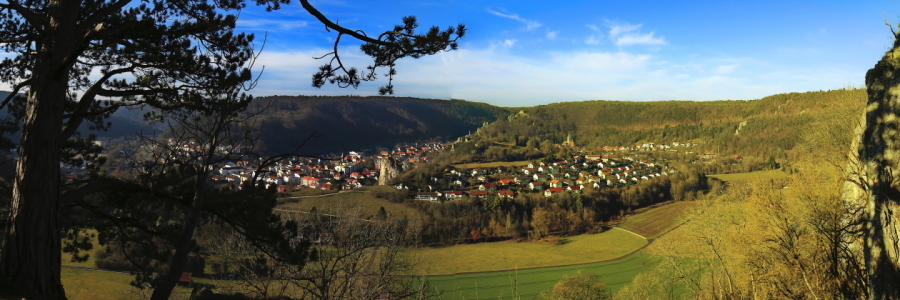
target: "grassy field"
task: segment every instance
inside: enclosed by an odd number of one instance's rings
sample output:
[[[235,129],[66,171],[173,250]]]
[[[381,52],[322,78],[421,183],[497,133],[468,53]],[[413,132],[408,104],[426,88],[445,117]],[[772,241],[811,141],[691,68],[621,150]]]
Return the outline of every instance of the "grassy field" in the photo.
[[[455,274],[465,272],[475,272],[520,269],[524,268],[586,263],[618,258],[638,249],[646,244],[646,240],[623,230],[615,228],[604,233],[563,238],[563,245],[556,246],[525,242],[519,243],[513,241],[462,245],[440,248],[429,248],[413,251],[410,255],[415,261],[420,262],[418,272],[433,275]]]
[[[349,208],[354,208],[359,209],[361,217],[366,219],[370,219],[377,215],[380,208],[384,206],[389,218],[400,219],[406,216],[411,220],[416,220],[421,219],[421,214],[415,209],[398,203],[394,203],[384,199],[377,198],[371,191],[377,191],[380,189],[390,189],[390,187],[378,186],[373,187],[366,187],[367,190],[359,191],[353,191],[319,197],[314,197],[298,199],[288,199],[285,203],[278,206],[277,208],[287,210],[308,211],[314,206],[320,213],[331,214],[345,211]]]
[[[614,261],[570,266],[484,273],[429,277],[428,280],[432,287],[441,292],[440,299],[513,299],[516,295],[524,299],[542,299],[539,295],[542,291],[551,289],[554,284],[566,275],[574,275],[578,271],[599,275],[613,294],[634,278],[640,272],[653,269],[660,259],[655,256],[636,253],[622,259]]]
[[[82,299],[96,299],[100,300],[107,299],[137,299],[137,295],[130,296],[125,292],[131,290],[129,283],[133,278],[128,274],[68,268],[62,268],[61,275],[62,282],[68,298],[73,300]]]
[[[707,175],[707,177],[715,178],[733,184],[738,183],[742,183],[755,180],[777,179],[786,178],[789,176],[780,170],[767,170],[765,171],[760,171],[744,173],[726,174],[711,175]]]
[[[325,190],[309,188],[301,188],[300,190],[289,193],[291,198],[292,197],[317,196],[319,195],[334,194],[340,192],[337,190]]]
[[[618,227],[640,234],[647,238],[655,238],[683,222],[688,213],[695,207],[695,202],[674,202],[659,207],[653,208],[641,213],[628,216]]]
[[[149,298],[149,290],[142,291],[147,295],[142,296],[141,292],[129,284],[133,278],[131,275],[124,273],[68,268],[62,268],[61,273],[61,277],[62,283],[65,289],[67,298],[71,300],[99,300],[144,299]],[[192,288],[182,287],[176,287],[170,299],[188,299]],[[202,279],[198,279],[194,282],[209,283],[214,283],[211,281]]]
[[[66,253],[62,253],[62,265],[66,265],[73,266],[93,268],[95,267],[95,251],[102,248],[96,236],[97,233],[96,230],[91,229],[87,231],[87,234],[91,234],[94,235],[92,239],[93,248],[81,254],[89,254],[88,260],[84,262],[75,262],[71,261],[72,256]],[[83,237],[86,235],[80,235]]]
[[[480,163],[476,163],[456,164],[452,166],[458,169],[486,168],[505,166],[510,167],[523,166],[527,165],[533,161],[516,161],[514,162],[494,162]]]

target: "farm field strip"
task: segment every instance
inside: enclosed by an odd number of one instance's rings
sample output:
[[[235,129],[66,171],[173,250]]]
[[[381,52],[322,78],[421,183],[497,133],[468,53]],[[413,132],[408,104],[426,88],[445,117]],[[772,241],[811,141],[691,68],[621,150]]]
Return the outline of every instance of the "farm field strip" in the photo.
[[[662,206],[651,209],[641,213],[629,216],[618,226],[624,229],[637,233],[649,239],[655,238],[659,236],[681,224],[696,204],[695,202],[674,202]]]
[[[447,275],[472,272],[485,272],[533,268],[538,267],[583,264],[620,258],[646,245],[648,240],[624,230],[614,228],[602,233],[569,237],[563,238],[563,245],[547,245],[527,242],[517,243],[513,241],[462,245],[440,248],[417,249],[409,252],[413,259],[422,262],[417,273],[422,274]]]
[[[578,271],[599,275],[610,289],[610,293],[615,293],[639,273],[654,267],[658,262],[660,258],[650,255],[635,253],[623,259],[613,261],[573,266],[553,267],[527,270],[494,272],[482,274],[473,274],[453,275],[428,278],[429,283],[435,288],[442,292],[441,299],[463,299],[482,298],[493,298],[515,296],[536,296],[541,292],[549,289],[566,275],[573,275]]]

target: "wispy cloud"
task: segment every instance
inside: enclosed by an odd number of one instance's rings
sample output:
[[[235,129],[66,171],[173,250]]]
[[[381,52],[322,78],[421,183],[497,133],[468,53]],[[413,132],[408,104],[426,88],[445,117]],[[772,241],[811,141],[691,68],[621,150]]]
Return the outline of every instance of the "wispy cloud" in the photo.
[[[739,65],[740,64],[732,64],[730,65],[721,65],[716,67],[715,69],[715,73],[720,74],[730,74],[734,72],[735,70]]]
[[[524,57],[508,51],[506,45],[517,45],[516,40],[498,40],[482,48],[468,48],[413,60],[401,60],[398,64],[394,83],[398,96],[407,96],[444,99],[454,98],[485,102],[502,106],[529,106],[554,102],[605,99],[610,100],[700,100],[755,99],[782,92],[828,89],[846,85],[847,79],[859,77],[857,71],[818,66],[801,70],[779,64],[745,58],[696,56],[673,57],[656,54],[630,53],[624,50],[615,51],[579,50],[544,53],[538,57]],[[342,95],[350,94],[373,95],[384,81],[365,83],[357,90],[340,89],[330,85],[317,90],[309,86],[310,77],[323,62],[312,59],[331,50],[323,48],[286,52],[263,51],[259,63],[267,65],[258,88],[252,92],[257,95],[287,94]],[[349,65],[360,67],[371,64],[371,59],[361,53],[356,46],[341,50],[343,61]]]
[[[307,26],[309,22],[300,20],[296,21],[258,19],[242,18],[237,21],[237,28],[244,30],[276,30],[287,31]]]
[[[488,8],[487,12],[497,16],[514,20],[518,21],[525,24],[525,30],[532,30],[538,28],[542,26],[542,24],[536,21],[525,19],[521,17],[517,14],[510,14],[493,10]]]
[[[491,41],[490,43],[491,47],[496,48],[508,48],[512,47],[517,43],[517,39],[506,39],[502,40],[496,41]]]
[[[556,38],[559,32],[560,31],[550,31],[548,30],[546,34],[546,38],[552,40]]]
[[[595,33],[589,36],[584,40],[585,44],[592,45],[598,45],[602,43],[601,39],[603,36],[602,31],[596,25],[590,24],[585,25]]]
[[[640,32],[641,24],[636,25],[627,23],[622,23],[607,21],[606,26],[610,28],[609,33],[609,37],[615,45],[619,46],[640,45],[663,45],[667,44],[663,37],[656,37],[653,31],[645,34]]]
[[[590,45],[597,45],[601,44],[601,42],[600,38],[594,35],[591,35],[584,40],[584,43]]]

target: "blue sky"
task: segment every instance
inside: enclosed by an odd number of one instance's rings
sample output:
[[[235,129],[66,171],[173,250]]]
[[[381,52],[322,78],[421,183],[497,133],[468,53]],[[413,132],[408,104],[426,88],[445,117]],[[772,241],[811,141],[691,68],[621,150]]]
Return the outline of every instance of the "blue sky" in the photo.
[[[310,2],[331,19],[348,28],[363,30],[371,36],[390,29],[406,15],[416,15],[422,27],[437,25],[443,28],[462,23],[469,29],[458,50],[420,59],[401,60],[394,83],[396,95],[442,99],[456,98],[505,106],[529,106],[566,101],[595,100],[704,100],[755,99],[778,93],[824,90],[863,85],[865,72],[873,66],[892,42],[886,20],[896,25],[900,20],[900,1],[556,1],[458,1],[402,0],[384,1],[318,0]],[[267,12],[248,1],[248,8],[241,12],[238,30],[269,35],[258,64],[266,66],[254,95],[373,95],[385,81],[364,83],[357,89],[341,89],[330,85],[320,89],[311,87],[311,76],[323,62],[312,58],[329,52],[336,34],[328,32],[296,2],[277,11]],[[343,37],[341,45],[344,60],[363,69],[368,59],[358,51],[359,42]]]
[[[900,1],[566,1],[553,4],[543,1],[378,1],[320,0],[312,3],[331,19],[345,26],[375,35],[389,29],[405,15],[416,15],[421,26],[438,25],[442,27],[463,23],[469,30],[458,51],[399,62],[395,85],[395,95],[443,99],[457,98],[503,106],[530,106],[555,102],[587,100],[702,100],[755,99],[778,93],[833,89],[864,85],[864,73],[874,65],[891,43],[890,30],[883,22],[900,23]],[[322,62],[311,58],[327,53],[335,37],[296,3],[273,13],[253,7],[242,12],[238,29],[261,34],[268,32],[268,41],[259,63],[267,66],[254,95],[338,94],[373,95],[384,82],[365,83],[355,90],[330,87],[315,89],[310,86],[310,76]],[[347,58],[361,68],[367,64],[357,49],[359,42],[342,38],[341,50]]]

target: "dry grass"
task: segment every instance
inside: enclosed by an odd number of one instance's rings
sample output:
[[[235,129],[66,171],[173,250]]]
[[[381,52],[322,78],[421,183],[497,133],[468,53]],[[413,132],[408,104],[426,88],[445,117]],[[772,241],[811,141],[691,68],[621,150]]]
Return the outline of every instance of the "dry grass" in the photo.
[[[533,161],[516,161],[514,162],[494,162],[478,163],[474,163],[456,164],[452,166],[458,169],[463,169],[484,168],[490,168],[504,166],[511,167],[526,166]]]
[[[726,174],[711,175],[707,175],[707,177],[715,178],[732,184],[743,183],[754,181],[774,179],[784,179],[789,176],[781,170],[767,170],[765,171],[760,171],[744,173]]]
[[[83,299],[95,299],[99,300],[108,299],[138,299],[137,295],[133,294],[130,295],[126,292],[133,289],[129,284],[133,277],[128,274],[68,268],[62,268],[61,277],[68,299],[74,300]]]
[[[94,254],[97,249],[101,249],[103,246],[100,245],[98,240],[96,236],[97,231],[93,229],[87,230],[87,235],[93,235],[92,242],[93,248],[81,254],[89,254],[87,261],[81,262],[72,262],[72,254],[62,253],[62,265],[74,266],[83,267],[94,268],[96,267],[95,262],[96,259]],[[82,233],[81,237],[85,237],[86,235]]]
[[[337,190],[325,190],[310,188],[302,188],[290,193],[290,197],[297,197],[314,196],[330,194],[334,194],[340,192]]]
[[[372,191],[377,191],[383,189],[391,189],[388,187],[366,187],[367,190],[359,191],[353,191],[319,197],[314,197],[298,199],[290,199],[287,203],[279,205],[277,208],[287,210],[307,212],[315,207],[319,213],[330,214],[336,214],[344,212],[348,209],[359,209],[360,216],[365,219],[371,219],[375,217],[382,206],[390,219],[401,219],[405,216],[411,220],[421,220],[421,213],[415,209],[399,203],[394,203],[384,199],[377,198]]]
[[[62,268],[61,275],[61,279],[68,299],[73,300],[106,300],[135,299],[147,299],[152,291],[148,289],[142,291],[129,285],[134,277],[126,273],[68,268]],[[170,299],[189,299],[192,288],[179,286],[174,289]],[[195,278],[193,282],[198,283],[218,285],[224,283],[221,281]]]
[[[655,238],[669,230],[677,226],[683,222],[695,206],[696,202],[673,202],[662,206],[653,208],[641,213],[629,216],[618,226],[622,228],[639,234],[647,238]]]

